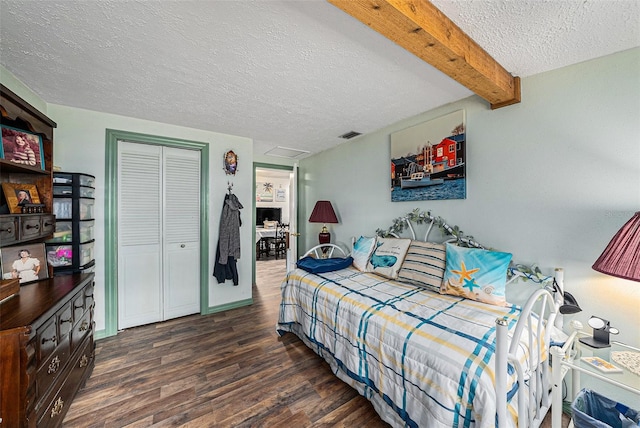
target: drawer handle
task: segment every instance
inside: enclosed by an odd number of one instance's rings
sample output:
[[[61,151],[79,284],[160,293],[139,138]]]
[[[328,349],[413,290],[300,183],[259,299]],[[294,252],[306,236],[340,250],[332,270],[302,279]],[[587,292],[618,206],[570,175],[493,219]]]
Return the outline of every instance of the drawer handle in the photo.
[[[46,227],[48,227],[54,225],[54,223],[45,222],[44,225]]]
[[[55,356],[51,362],[48,368],[48,374],[51,374],[56,373],[60,366],[60,360],[58,356]]]
[[[44,344],[49,341],[54,342],[55,342],[57,338],[56,337],[55,335],[53,336],[52,337],[48,339],[44,338],[42,340],[42,344]]]
[[[81,332],[88,330],[89,323],[85,320],[83,320],[79,329],[80,333]]]
[[[84,353],[79,362],[79,367],[82,368],[86,367],[88,364],[89,359],[88,358]]]
[[[28,230],[29,229],[34,229],[38,230],[40,227],[40,225],[38,224],[34,225],[26,225],[26,229]]]
[[[11,227],[9,227],[5,229],[1,229],[0,232],[6,232],[10,234],[14,232],[13,231]]]
[[[51,410],[51,414],[50,417],[53,418],[61,414],[62,410],[64,406],[64,401],[60,398],[62,397],[58,397]]]
[[[66,323],[70,323],[72,322],[72,318],[67,318],[69,319],[61,319],[60,322],[61,324]]]
[[[74,305],[74,309],[82,309],[84,306],[84,304],[79,304],[81,305]]]

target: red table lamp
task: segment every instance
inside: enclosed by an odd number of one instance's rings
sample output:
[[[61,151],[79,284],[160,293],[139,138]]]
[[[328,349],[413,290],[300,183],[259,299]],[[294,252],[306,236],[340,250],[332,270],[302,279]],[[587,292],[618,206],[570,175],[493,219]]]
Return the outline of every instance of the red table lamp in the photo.
[[[605,274],[629,280],[640,282],[640,210],[626,223],[622,227],[611,240],[603,252],[593,265],[592,269]],[[602,348],[609,347],[609,334],[619,334],[619,329],[610,326],[609,321],[598,317],[592,316],[589,321],[589,325],[593,328],[593,337],[580,338],[580,342],[595,348]]]
[[[325,244],[330,243],[331,236],[326,226],[327,223],[338,223],[338,220],[332,206],[330,201],[321,201],[316,202],[315,206],[309,219],[309,222],[318,223],[323,223],[324,225],[319,235],[319,244]]]
[[[609,275],[634,281],[640,281],[640,210],[618,231],[601,255],[596,261],[592,267],[595,270]]]

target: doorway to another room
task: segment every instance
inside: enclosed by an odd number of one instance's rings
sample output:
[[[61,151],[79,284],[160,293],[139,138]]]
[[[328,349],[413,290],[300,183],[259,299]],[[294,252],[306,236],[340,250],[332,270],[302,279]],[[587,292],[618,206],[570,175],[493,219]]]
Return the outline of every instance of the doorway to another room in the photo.
[[[255,209],[254,213],[255,245],[255,282],[259,287],[261,283],[273,282],[274,277],[284,277],[287,269],[287,256],[289,245],[289,235],[292,225],[292,214],[297,211],[291,206],[295,199],[291,186],[293,172],[291,167],[260,165],[255,166]]]

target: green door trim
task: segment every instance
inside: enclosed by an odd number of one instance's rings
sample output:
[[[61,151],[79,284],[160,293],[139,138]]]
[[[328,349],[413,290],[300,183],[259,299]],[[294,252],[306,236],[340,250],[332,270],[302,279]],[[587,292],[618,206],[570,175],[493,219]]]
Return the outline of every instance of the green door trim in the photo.
[[[118,225],[117,221],[118,211],[117,199],[118,193],[118,142],[122,140],[137,143],[195,150],[201,151],[200,198],[201,202],[200,215],[200,308],[201,314],[209,313],[212,308],[208,307],[209,297],[209,279],[208,275],[209,241],[209,144],[206,143],[111,129],[106,129],[105,202],[105,330],[96,332],[96,339],[117,335],[118,301],[118,260],[117,247]]]

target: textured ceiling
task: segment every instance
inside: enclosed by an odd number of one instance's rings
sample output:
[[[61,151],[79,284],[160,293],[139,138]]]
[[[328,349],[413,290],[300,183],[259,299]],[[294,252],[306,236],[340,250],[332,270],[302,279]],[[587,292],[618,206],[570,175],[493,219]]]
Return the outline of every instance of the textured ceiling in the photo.
[[[338,136],[352,130],[367,133],[472,94],[469,90],[325,1],[95,1],[0,1],[0,63],[47,102],[253,138],[257,155],[280,145],[316,153],[343,142]],[[640,46],[640,3],[636,0],[433,0],[437,6],[511,73],[522,77]]]

